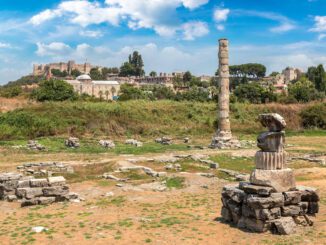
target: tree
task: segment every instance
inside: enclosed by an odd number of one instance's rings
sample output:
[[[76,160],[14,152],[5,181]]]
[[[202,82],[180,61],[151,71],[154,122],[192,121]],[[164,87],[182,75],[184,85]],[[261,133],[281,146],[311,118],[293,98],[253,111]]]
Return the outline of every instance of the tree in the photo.
[[[305,77],[304,76],[300,78],[300,80],[293,84],[290,84],[289,89],[289,96],[291,96],[295,98],[298,102],[309,102],[309,101],[323,98],[323,94],[318,92],[315,87],[314,84]]]
[[[275,72],[273,72],[268,76],[275,77],[281,73],[277,72],[273,71]]]
[[[132,76],[135,74],[133,65],[128,62],[125,62],[120,68],[120,73],[119,75],[123,77]]]
[[[154,71],[151,71],[149,75],[151,77],[156,77],[157,75],[158,74]]]
[[[323,65],[322,66],[321,64],[316,67],[309,67],[307,72],[307,76],[310,81],[314,83],[315,87],[317,90],[322,92],[326,92],[326,74]]]
[[[132,55],[129,55],[128,60],[127,62],[123,63],[123,64],[120,68],[120,76],[141,76],[145,75],[145,71],[143,70],[144,64],[142,58],[142,56],[137,52],[139,51],[134,51]]]
[[[5,87],[1,87],[0,92],[0,96],[3,97],[8,98],[12,98],[17,96],[21,94],[22,94],[23,90],[22,90],[21,86],[3,86]]]
[[[234,90],[234,94],[237,98],[239,102],[243,102],[248,101],[251,103],[255,103],[257,104],[275,101],[276,100],[276,96],[268,87],[268,89],[263,87],[257,83],[250,83],[246,84],[241,84]]]
[[[124,101],[128,100],[143,99],[147,99],[148,97],[141,89],[131,86],[133,85],[126,84],[122,84],[120,88],[120,93],[119,100]]]
[[[266,68],[264,65],[256,63],[247,63],[249,64],[235,65],[229,67],[231,76],[240,77],[241,77],[260,78],[265,77],[266,72]]]
[[[191,75],[190,71],[188,71],[184,73],[183,77],[183,81],[185,84],[191,81],[192,77],[192,73]]]
[[[51,69],[51,72],[53,76],[63,78],[61,77],[66,77],[68,74],[69,73],[65,70],[61,72],[59,69]]]
[[[109,95],[111,93],[107,90],[105,91],[106,101],[110,100],[109,99]]]
[[[113,98],[114,97],[116,92],[116,88],[112,86],[111,88],[111,92]]]
[[[79,70],[75,69],[71,71],[71,75],[74,77],[77,77],[81,75],[82,74]]]
[[[73,100],[77,99],[78,95],[74,92],[73,86],[62,80],[51,79],[49,80],[45,80],[40,83],[39,87],[32,92],[31,97],[41,102],[44,101],[56,101]]]
[[[96,67],[97,68],[92,68],[90,71],[90,76],[92,79],[93,80],[103,80],[103,78],[102,74],[98,68]]]

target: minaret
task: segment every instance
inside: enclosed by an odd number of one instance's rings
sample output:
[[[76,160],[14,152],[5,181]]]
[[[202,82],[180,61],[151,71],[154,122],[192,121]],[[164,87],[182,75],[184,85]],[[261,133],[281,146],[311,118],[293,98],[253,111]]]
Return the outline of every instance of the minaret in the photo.
[[[211,145],[212,148],[222,148],[239,147],[239,141],[232,139],[232,135],[231,130],[229,114],[229,100],[230,96],[229,83],[229,49],[228,51],[229,41],[224,38],[219,40],[219,50],[218,54],[219,64],[219,72],[218,76],[219,82],[219,91],[218,114],[218,129],[215,136],[213,138]]]

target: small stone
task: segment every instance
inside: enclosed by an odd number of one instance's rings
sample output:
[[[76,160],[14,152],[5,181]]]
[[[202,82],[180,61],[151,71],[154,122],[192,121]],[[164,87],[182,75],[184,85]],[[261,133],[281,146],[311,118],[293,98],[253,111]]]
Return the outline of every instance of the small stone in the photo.
[[[55,197],[39,197],[38,200],[38,204],[43,205],[47,205],[55,202],[56,201]]]
[[[7,197],[7,201],[10,202],[16,201],[17,200],[17,196],[15,195],[8,195]]]
[[[219,164],[217,163],[210,163],[210,168],[213,169],[218,169],[219,168]]]
[[[121,184],[119,184],[119,183],[115,185],[118,187],[123,187],[125,185]]]
[[[112,192],[107,192],[105,195],[105,197],[113,197],[114,195],[114,193]]]
[[[229,198],[234,201],[238,203],[242,203],[244,199],[246,196],[245,192],[242,190],[241,190],[234,185],[230,184],[232,185],[227,185],[223,187],[222,196],[223,197]]]
[[[46,187],[42,189],[43,195],[46,196],[63,196],[68,194],[69,192],[69,187],[67,186],[55,186],[51,187]]]
[[[32,227],[31,231],[32,229],[32,232],[39,233],[44,232],[42,231],[47,231],[48,229],[42,226],[35,226],[37,227]]]
[[[297,186],[296,189],[301,192],[301,201],[306,202],[318,202],[320,199],[316,188],[309,187],[303,186]]]
[[[285,205],[298,204],[301,200],[302,192],[298,191],[288,191],[290,192],[286,192],[282,193],[284,194]]]

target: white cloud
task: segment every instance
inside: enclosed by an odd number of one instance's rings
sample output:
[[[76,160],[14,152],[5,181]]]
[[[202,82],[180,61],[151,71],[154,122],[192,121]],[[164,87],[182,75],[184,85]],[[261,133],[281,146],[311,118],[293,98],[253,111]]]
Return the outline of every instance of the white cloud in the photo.
[[[279,23],[279,25],[275,27],[270,28],[269,31],[271,32],[278,33],[282,33],[290,31],[297,28],[296,23],[285,16],[276,13],[270,12],[264,12],[248,10],[233,10],[234,14],[242,16],[253,16],[275,21]]]
[[[68,54],[71,49],[70,46],[64,43],[60,42],[53,42],[49,44],[45,44],[38,42],[37,45],[37,49],[36,54],[39,56],[48,56],[59,55],[63,55]]]
[[[7,43],[0,42],[0,48],[11,48],[12,47],[11,44]]]
[[[61,2],[55,9],[48,9],[32,17],[29,22],[35,25],[39,25],[47,21],[60,17],[67,19],[71,23],[86,27],[95,24],[107,23],[112,25],[117,26],[124,21],[128,22],[128,27],[134,30],[142,28],[154,29],[157,34],[164,36],[173,36],[177,30],[182,30],[182,25],[177,15],[176,9],[182,6],[191,10],[199,7],[207,3],[210,0],[136,0],[105,0],[104,4],[99,3],[86,0],[69,0]]]
[[[315,16],[314,21],[315,21],[315,25],[314,27],[310,29],[310,31],[317,32],[326,32],[326,16]]]
[[[100,31],[84,30],[83,30],[78,33],[82,36],[88,37],[97,38],[104,36],[102,35],[104,34]]]
[[[209,30],[207,24],[204,22],[196,21],[198,22],[189,22],[183,25],[183,29],[184,39],[187,40],[193,40],[197,37],[200,37],[208,34],[209,32]]]
[[[217,24],[219,25],[216,25],[216,29],[220,31],[221,31],[225,30],[225,26],[221,24]]]
[[[319,42],[320,41],[324,39],[325,37],[326,39],[326,34],[320,34],[318,37]]]
[[[217,22],[221,22],[226,21],[230,12],[230,10],[226,8],[227,9],[216,9],[214,12],[214,20]]]

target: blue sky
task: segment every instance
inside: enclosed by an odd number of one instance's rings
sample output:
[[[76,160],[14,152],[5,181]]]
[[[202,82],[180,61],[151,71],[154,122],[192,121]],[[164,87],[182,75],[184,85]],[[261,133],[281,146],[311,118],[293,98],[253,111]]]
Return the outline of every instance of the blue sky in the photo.
[[[204,74],[213,75],[217,67],[217,40],[222,37],[229,37],[231,64],[237,64],[251,62],[265,63],[269,72],[280,71],[288,65],[304,69],[311,65],[326,64],[326,0],[175,0],[48,0],[44,1],[34,0],[0,0],[0,84],[5,83],[32,72],[32,63],[47,63],[72,59],[81,62],[87,61],[99,66],[119,66],[133,50],[139,50],[144,58],[146,71],[167,72],[189,70],[198,75]]]

